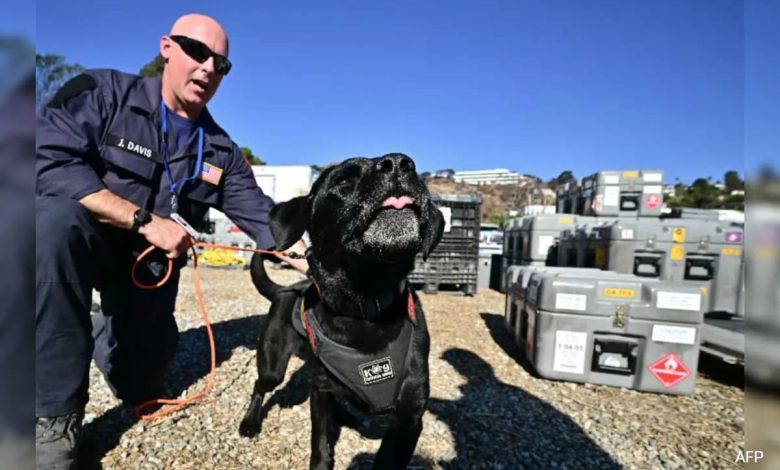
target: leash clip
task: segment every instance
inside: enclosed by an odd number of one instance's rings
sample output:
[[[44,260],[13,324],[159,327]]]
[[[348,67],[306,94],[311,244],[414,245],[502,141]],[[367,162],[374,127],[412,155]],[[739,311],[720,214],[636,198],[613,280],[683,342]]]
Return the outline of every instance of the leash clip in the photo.
[[[301,254],[297,252],[290,251],[283,254],[291,259],[297,260],[301,259],[305,259],[305,255]]]

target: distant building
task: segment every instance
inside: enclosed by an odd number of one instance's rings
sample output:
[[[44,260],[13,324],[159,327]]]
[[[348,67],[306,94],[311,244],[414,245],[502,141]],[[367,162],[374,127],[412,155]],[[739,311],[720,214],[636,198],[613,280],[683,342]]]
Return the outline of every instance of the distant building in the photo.
[[[509,216],[515,216],[519,215],[524,216],[532,216],[546,214],[554,214],[556,211],[556,205],[538,205],[529,205],[522,207],[520,211],[511,211],[515,213]]]
[[[530,180],[527,176],[518,174],[507,169],[493,169],[489,170],[464,171],[456,172],[453,177],[455,181],[476,185],[507,184],[521,184]]]

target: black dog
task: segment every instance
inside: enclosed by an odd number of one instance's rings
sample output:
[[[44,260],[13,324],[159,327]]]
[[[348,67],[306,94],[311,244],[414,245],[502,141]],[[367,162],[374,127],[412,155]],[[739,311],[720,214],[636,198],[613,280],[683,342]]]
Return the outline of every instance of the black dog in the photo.
[[[404,468],[411,459],[422,429],[422,417],[429,399],[428,355],[430,338],[419,301],[406,281],[406,276],[413,268],[416,254],[421,252],[426,258],[440,240],[444,226],[442,214],[432,203],[427,189],[416,173],[414,162],[404,154],[389,154],[382,157],[350,159],[324,170],[312,187],[310,194],[276,205],[271,213],[271,228],[279,250],[287,249],[308,230],[312,242],[307,254],[311,279],[285,288],[275,284],[266,275],[261,258],[256,255],[252,261],[252,279],[258,291],[272,302],[268,319],[260,333],[257,362],[258,376],[249,408],[240,425],[239,434],[249,437],[259,434],[262,420],[261,412],[264,395],[282,383],[290,356],[296,353],[305,356],[313,378],[310,399],[312,431],[310,468],[332,468],[338,429],[334,414],[337,398],[345,398],[363,411],[388,414],[391,420],[375,460],[374,468]]]

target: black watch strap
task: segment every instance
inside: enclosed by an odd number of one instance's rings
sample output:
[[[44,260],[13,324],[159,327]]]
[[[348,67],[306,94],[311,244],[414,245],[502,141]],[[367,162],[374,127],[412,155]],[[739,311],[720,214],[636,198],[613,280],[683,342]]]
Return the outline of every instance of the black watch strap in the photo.
[[[130,231],[136,232],[144,225],[152,221],[152,216],[150,212],[145,209],[141,208],[134,212],[133,217],[133,223]]]

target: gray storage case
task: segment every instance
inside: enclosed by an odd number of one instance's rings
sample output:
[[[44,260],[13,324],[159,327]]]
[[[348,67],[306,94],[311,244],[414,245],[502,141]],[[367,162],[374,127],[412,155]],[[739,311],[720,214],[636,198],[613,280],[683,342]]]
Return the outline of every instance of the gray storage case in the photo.
[[[737,301],[739,294],[739,279],[742,260],[743,228],[726,222],[678,219],[621,219],[610,224],[594,227],[588,245],[585,265],[623,273],[632,273],[641,277],[655,278],[699,287],[708,298],[703,311],[723,311],[733,313],[737,310]]]
[[[562,231],[573,228],[577,222],[577,216],[569,214],[546,214],[523,218],[520,228],[514,227],[510,230],[519,230],[519,241],[517,245],[521,247],[520,260],[527,262],[546,262],[550,254],[549,251],[554,246]],[[553,258],[557,261],[557,255]]]
[[[529,282],[525,308],[528,314],[529,359],[541,377],[553,379],[623,387],[644,391],[675,394],[693,393],[699,354],[702,296],[698,288],[628,275],[605,272],[595,277],[564,273],[540,273],[532,274]]]
[[[516,343],[522,347],[526,348],[526,338],[528,323],[525,306],[526,289],[532,274],[541,272],[552,273],[570,273],[582,276],[600,275],[603,271],[593,268],[578,268],[523,265],[525,266],[511,266],[507,271],[506,281],[507,289],[505,309],[505,318],[506,324]]]
[[[628,171],[601,171],[583,179],[581,191],[582,203],[581,215],[604,216],[657,217],[661,215],[663,206],[663,172],[659,170],[632,170]]]

